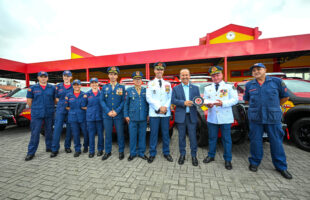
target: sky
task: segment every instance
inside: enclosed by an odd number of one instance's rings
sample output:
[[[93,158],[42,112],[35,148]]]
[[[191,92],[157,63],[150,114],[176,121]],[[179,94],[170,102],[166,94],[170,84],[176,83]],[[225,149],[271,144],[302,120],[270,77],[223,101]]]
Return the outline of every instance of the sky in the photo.
[[[219,0],[108,0],[21,0],[0,0],[0,58],[3,58],[28,63],[57,60],[70,59],[71,52],[70,47],[72,45],[97,56],[151,50],[199,45],[199,38],[231,23],[254,28],[258,26],[262,34],[259,38],[267,38],[292,35],[310,34],[310,0],[233,0],[227,1]]]

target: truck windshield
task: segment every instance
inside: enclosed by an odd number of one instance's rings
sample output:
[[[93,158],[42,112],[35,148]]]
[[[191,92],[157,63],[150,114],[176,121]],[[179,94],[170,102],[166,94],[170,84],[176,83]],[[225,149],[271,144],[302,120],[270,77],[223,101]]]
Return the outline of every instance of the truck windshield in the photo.
[[[295,93],[298,92],[310,92],[310,82],[299,80],[283,80],[289,90]]]

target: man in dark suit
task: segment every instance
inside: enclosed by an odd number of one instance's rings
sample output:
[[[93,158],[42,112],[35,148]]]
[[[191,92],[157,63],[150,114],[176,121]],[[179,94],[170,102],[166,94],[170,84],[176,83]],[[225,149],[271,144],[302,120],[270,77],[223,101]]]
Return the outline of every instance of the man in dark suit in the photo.
[[[174,87],[172,93],[171,103],[176,105],[175,112],[175,121],[177,125],[179,136],[179,146],[180,156],[178,162],[180,165],[184,164],[185,157],[186,153],[185,146],[186,148],[186,129],[187,127],[190,143],[192,162],[193,166],[198,166],[198,161],[196,156],[197,152],[196,128],[197,122],[197,108],[193,104],[193,98],[200,95],[199,89],[197,86],[190,84],[189,79],[190,81],[190,71],[187,69],[182,69],[180,72],[180,78],[182,83]]]

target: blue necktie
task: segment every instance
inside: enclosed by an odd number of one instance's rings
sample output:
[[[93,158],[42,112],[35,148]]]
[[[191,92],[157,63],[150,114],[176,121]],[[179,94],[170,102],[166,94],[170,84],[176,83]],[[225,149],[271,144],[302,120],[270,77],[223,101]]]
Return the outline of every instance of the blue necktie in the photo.
[[[215,84],[215,88],[217,92],[218,90],[219,84]]]

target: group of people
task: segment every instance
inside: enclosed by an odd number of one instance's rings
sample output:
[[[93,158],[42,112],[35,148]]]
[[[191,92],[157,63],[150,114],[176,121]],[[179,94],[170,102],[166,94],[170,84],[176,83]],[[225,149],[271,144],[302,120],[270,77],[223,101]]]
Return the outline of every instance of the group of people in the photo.
[[[31,86],[27,93],[27,102],[31,110],[31,134],[26,161],[32,160],[38,147],[42,124],[44,124],[45,134],[46,152],[51,152],[50,157],[55,157],[59,154],[60,138],[64,122],[66,126],[66,135],[64,145],[66,153],[71,153],[71,135],[73,136],[74,146],[74,157],[78,157],[81,153],[80,130],[84,135],[83,148],[83,153],[89,153],[90,158],[94,157],[95,151],[95,135],[98,134],[97,156],[102,156],[102,160],[107,160],[112,154],[112,132],[116,131],[119,150],[119,160],[124,159],[124,119],[128,124],[130,153],[128,159],[130,161],[138,157],[152,163],[155,159],[157,154],[158,134],[160,130],[162,137],[162,152],[165,159],[170,162],[174,162],[170,152],[169,122],[171,114],[171,104],[175,105],[175,121],[178,130],[179,148],[180,155],[178,161],[179,165],[183,165],[186,159],[186,133],[189,137],[192,162],[192,166],[198,166],[196,133],[198,105],[194,103],[194,99],[200,96],[199,88],[190,82],[190,69],[182,69],[180,73],[181,83],[172,89],[171,84],[162,78],[167,64],[159,61],[153,65],[155,78],[148,82],[147,88],[142,87],[143,73],[139,71],[133,72],[132,77],[134,85],[126,90],[124,86],[117,82],[119,71],[119,67],[109,67],[107,71],[110,82],[99,89],[98,78],[91,78],[90,83],[91,89],[85,93],[81,89],[81,81],[76,79],[71,84],[72,74],[68,69],[62,73],[64,82],[59,84],[55,87],[47,83],[48,79],[48,73],[42,71],[38,73],[38,84]],[[250,132],[249,131],[250,145],[249,170],[256,172],[263,157],[262,137],[264,132],[269,135],[272,160],[275,167],[284,178],[291,179],[292,175],[287,171],[286,158],[282,142],[284,134],[281,125],[281,111],[280,107],[288,98],[287,88],[281,79],[274,77],[266,76],[266,67],[261,63],[257,63],[250,67],[254,79],[246,84],[244,99],[249,105],[248,113]],[[224,149],[224,165],[227,170],[232,170],[232,156],[231,125],[234,121],[232,106],[238,103],[238,95],[235,87],[223,81],[222,66],[213,66],[208,69],[213,83],[205,87],[203,97],[204,105],[208,107],[208,119],[207,117],[209,151],[202,163],[209,163],[215,160],[216,148],[219,128],[221,131],[221,138]],[[149,156],[145,155],[146,147],[146,133],[148,121],[150,126]],[[55,102],[58,105],[54,114]],[[105,133],[103,137],[103,129]]]

